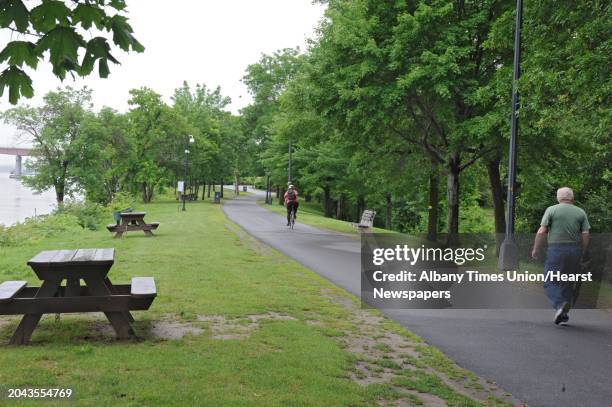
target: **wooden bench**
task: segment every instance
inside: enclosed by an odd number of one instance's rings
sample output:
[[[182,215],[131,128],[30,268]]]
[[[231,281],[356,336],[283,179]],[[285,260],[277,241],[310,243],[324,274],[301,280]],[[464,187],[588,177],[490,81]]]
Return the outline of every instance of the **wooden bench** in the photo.
[[[136,277],[132,279],[131,290],[131,295],[135,297],[146,298],[154,297],[157,295],[155,282],[153,277]]]
[[[8,281],[0,284],[0,303],[5,303],[11,301],[22,289],[26,287],[27,283],[26,281]]]
[[[373,227],[373,223],[376,213],[376,211],[370,210],[364,210],[361,219],[359,223],[353,223],[353,226],[357,227],[361,229],[370,229]]]

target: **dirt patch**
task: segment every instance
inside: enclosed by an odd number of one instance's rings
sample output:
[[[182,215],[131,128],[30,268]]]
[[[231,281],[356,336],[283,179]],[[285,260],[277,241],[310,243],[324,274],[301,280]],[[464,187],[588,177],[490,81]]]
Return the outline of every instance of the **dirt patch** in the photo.
[[[356,358],[351,375],[352,380],[363,386],[374,384],[388,384],[401,395],[388,400],[378,400],[380,406],[407,406],[420,405],[432,407],[447,406],[445,400],[433,394],[424,394],[394,383],[411,378],[434,376],[440,380],[441,384],[454,392],[487,405],[503,404],[517,406],[525,405],[502,389],[459,367],[418,338],[407,333],[403,334],[390,329],[386,318],[373,310],[360,308],[357,302],[348,297],[334,294],[331,290],[323,290],[322,294],[333,302],[340,305],[349,312],[349,319],[358,329],[345,329],[342,336],[338,337],[345,349]]]
[[[245,317],[231,318],[227,318],[223,316],[215,315],[201,315],[197,317],[198,321],[206,323],[211,331],[213,339],[229,340],[234,339],[245,339],[255,330],[259,328],[262,321],[273,320],[296,320],[293,317],[275,312],[267,312],[269,313],[249,315]]]
[[[194,335],[198,335],[202,333],[203,329],[188,323],[167,321],[160,321],[153,324],[149,332],[155,337],[172,340],[178,340],[189,334]]]

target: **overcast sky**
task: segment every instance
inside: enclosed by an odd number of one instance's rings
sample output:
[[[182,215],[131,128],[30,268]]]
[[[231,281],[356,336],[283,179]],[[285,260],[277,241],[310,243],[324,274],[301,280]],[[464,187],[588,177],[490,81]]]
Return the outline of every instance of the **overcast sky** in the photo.
[[[168,99],[184,79],[192,84],[205,83],[210,87],[221,86],[223,94],[232,98],[231,111],[236,112],[250,102],[250,97],[241,80],[248,65],[257,61],[263,53],[270,53],[283,48],[299,46],[305,50],[307,38],[312,38],[316,27],[324,12],[324,7],[309,0],[175,0],[171,2],[158,0],[127,0],[129,17],[136,37],[146,48],[143,54],[115,52],[115,56],[120,60],[121,65],[110,65],[111,73],[108,79],[97,78],[95,70],[91,77],[74,81],[69,76],[62,84],[75,87],[86,85],[93,89],[95,109],[107,105],[121,111],[127,110],[128,90],[147,85]],[[38,71],[29,73],[33,79],[36,96],[32,99],[24,99],[19,103],[37,104],[45,93],[62,85],[50,72],[49,64],[40,64]],[[0,145],[14,145],[14,130],[2,124],[0,128]],[[6,91],[0,102],[0,111],[10,107]],[[12,162],[15,158],[0,155],[0,163]]]

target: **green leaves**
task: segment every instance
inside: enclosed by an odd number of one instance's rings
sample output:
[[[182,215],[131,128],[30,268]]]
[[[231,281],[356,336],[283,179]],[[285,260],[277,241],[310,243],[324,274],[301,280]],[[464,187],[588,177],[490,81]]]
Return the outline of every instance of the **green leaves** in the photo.
[[[132,35],[133,31],[131,27],[127,22],[127,18],[119,15],[115,15],[110,20],[110,27],[113,32],[113,42],[125,51],[129,51],[131,47],[134,51],[143,52],[144,48]]]
[[[22,0],[0,0],[0,27],[21,33],[26,37],[8,43],[0,53],[0,63],[6,63],[3,86],[10,87],[11,103],[16,103],[21,95],[29,95],[32,83],[27,73],[22,70],[25,64],[35,70],[38,66],[38,61],[47,57],[52,66],[52,72],[59,78],[63,80],[68,72],[86,76],[92,72],[97,61],[99,77],[106,78],[110,73],[108,62],[119,63],[111,53],[110,34],[114,44],[126,51],[143,52],[144,48],[136,39],[127,18],[120,13],[126,8],[125,0],[93,0],[83,1],[61,0],[44,0],[30,11]],[[84,39],[85,31],[95,27],[104,33],[88,41]],[[79,62],[79,54],[83,55],[83,59]]]
[[[13,22],[18,31],[22,32],[28,29],[29,23],[29,14],[27,9],[21,0],[7,0],[0,2],[0,27],[4,28],[9,27]]]
[[[100,77],[105,78],[109,75],[108,60],[110,60],[116,64],[120,63],[110,54],[110,47],[106,39],[102,37],[95,37],[87,43],[86,53],[83,59],[80,72],[81,76],[86,76],[92,72],[96,60],[99,61],[99,73]]]
[[[78,54],[78,49],[85,45],[85,41],[73,28],[67,27],[62,27],[58,26],[46,34],[38,43],[38,47],[41,52],[49,50],[50,54],[50,61],[53,66],[53,71],[59,78],[63,80],[67,69],[71,66],[78,68],[77,64]]]
[[[11,41],[0,53],[0,63],[8,60],[8,65],[22,67],[24,63],[33,68],[36,68],[38,61],[39,55],[36,50],[36,46],[34,43],[25,41]]]
[[[9,89],[9,100],[11,104],[16,104],[20,97],[23,96],[30,98],[34,95],[31,78],[18,68],[13,66],[4,70],[0,76],[0,97],[4,95],[4,90],[7,86]]]
[[[72,20],[73,24],[80,23],[83,28],[87,30],[87,29],[91,28],[94,23],[98,29],[103,29],[104,25],[104,14],[103,10],[96,6],[89,4],[80,4],[73,10],[73,16]]]
[[[68,26],[70,22],[68,18],[71,14],[71,10],[61,1],[57,0],[43,0],[42,4],[36,7],[31,10],[31,21],[34,28],[40,32],[46,32],[52,29],[58,25]]]

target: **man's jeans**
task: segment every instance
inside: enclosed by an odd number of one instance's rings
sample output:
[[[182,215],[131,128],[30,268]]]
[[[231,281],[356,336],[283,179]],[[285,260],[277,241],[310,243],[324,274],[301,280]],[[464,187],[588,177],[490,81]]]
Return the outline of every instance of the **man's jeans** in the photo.
[[[553,271],[559,271],[563,274],[575,274],[580,273],[580,268],[582,253],[580,246],[576,244],[562,244],[553,244],[549,245],[546,258],[544,272]],[[556,282],[544,282],[544,289],[554,309],[558,309],[564,302],[568,302],[572,306],[574,282]]]

